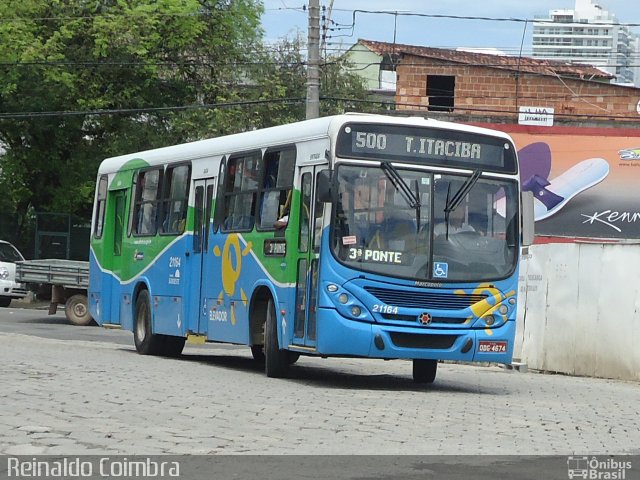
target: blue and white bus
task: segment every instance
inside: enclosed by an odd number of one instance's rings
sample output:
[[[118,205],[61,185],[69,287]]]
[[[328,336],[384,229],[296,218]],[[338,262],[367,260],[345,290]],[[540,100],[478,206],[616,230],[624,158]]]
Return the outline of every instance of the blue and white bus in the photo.
[[[492,130],[420,118],[357,114],[345,114],[135,153],[107,159],[99,166],[91,240],[89,306],[92,315],[100,325],[133,331],[136,348],[141,354],[180,355],[186,341],[246,344],[270,377],[282,377],[301,355],[412,360],[415,381],[433,383],[439,360],[510,363],[513,356],[520,248],[533,240],[532,200],[521,197],[516,149],[508,135]]]

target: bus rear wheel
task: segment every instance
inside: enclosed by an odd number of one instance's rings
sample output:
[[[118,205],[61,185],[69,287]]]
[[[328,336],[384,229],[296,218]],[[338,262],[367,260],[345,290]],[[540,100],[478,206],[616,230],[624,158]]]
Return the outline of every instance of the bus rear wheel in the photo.
[[[413,359],[413,378],[414,382],[419,383],[433,383],[436,377],[438,363],[437,360]]]
[[[270,298],[268,302],[266,319],[264,345],[265,363],[265,372],[268,377],[279,378],[285,376],[288,370],[289,364],[289,352],[279,348],[277,322],[277,317],[273,300]]]
[[[152,333],[151,324],[151,315],[150,296],[148,290],[142,290],[138,295],[136,302],[134,336],[134,341],[137,352],[144,355],[158,355],[172,357],[176,357],[181,354],[185,343],[185,338],[181,337],[155,334]]]

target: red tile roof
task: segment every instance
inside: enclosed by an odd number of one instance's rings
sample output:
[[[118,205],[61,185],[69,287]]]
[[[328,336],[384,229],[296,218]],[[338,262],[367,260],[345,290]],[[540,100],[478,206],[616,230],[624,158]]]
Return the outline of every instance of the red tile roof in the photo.
[[[614,76],[593,66],[523,57],[477,53],[462,51],[382,42],[359,39],[359,43],[378,55],[393,54],[410,55],[447,61],[452,63],[479,66],[555,76],[559,75],[575,77],[588,80],[596,79],[601,81],[614,78]]]

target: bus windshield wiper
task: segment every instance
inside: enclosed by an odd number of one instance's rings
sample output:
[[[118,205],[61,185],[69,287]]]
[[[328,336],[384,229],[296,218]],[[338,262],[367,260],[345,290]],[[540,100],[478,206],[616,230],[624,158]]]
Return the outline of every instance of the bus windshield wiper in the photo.
[[[417,226],[416,232],[419,231],[420,225],[420,211],[421,205],[418,193],[413,191],[402,177],[394,166],[389,162],[381,162],[380,167],[392,184],[400,193],[408,205],[412,208],[416,210],[416,218]],[[418,188],[416,180],[416,190]]]
[[[447,191],[447,197],[444,209],[446,232],[446,236],[448,239],[449,217],[450,213],[456,209],[475,184],[482,173],[480,169],[475,169],[470,177],[466,179],[455,194],[450,199],[450,191],[451,183],[449,183]]]

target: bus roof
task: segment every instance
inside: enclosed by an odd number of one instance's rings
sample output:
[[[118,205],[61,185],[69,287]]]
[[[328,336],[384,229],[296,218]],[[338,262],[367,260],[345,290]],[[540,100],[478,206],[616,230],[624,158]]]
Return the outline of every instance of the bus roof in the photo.
[[[406,117],[375,114],[345,113],[345,114],[330,116],[229,135],[122,155],[105,159],[100,166],[98,174],[115,172],[128,162],[135,159],[142,159],[151,166],[171,162],[177,162],[258,149],[278,145],[283,145],[336,135],[343,124],[351,122],[370,123],[380,123],[448,129],[488,135],[510,139],[508,134],[494,130],[473,126],[418,117]]]

